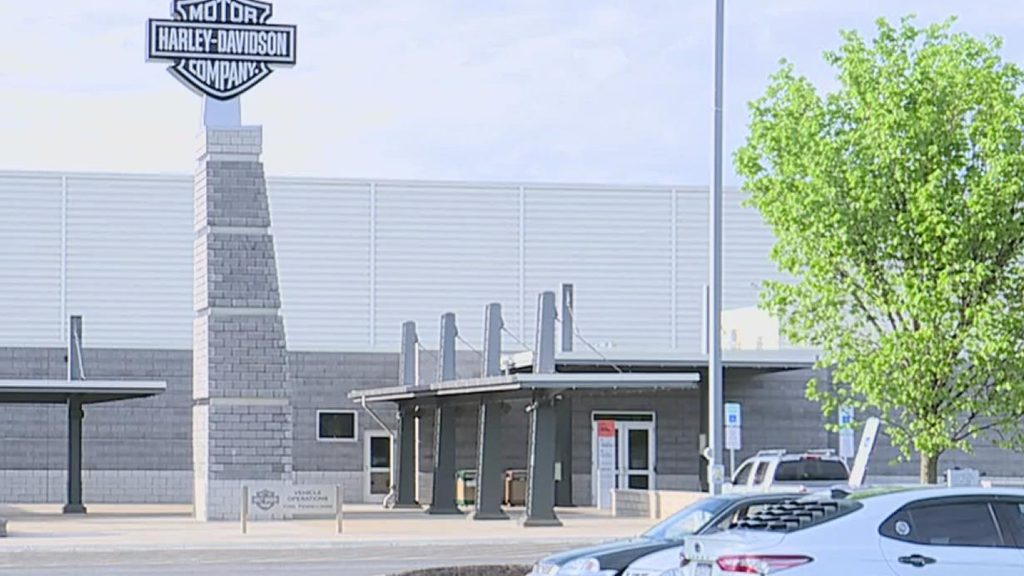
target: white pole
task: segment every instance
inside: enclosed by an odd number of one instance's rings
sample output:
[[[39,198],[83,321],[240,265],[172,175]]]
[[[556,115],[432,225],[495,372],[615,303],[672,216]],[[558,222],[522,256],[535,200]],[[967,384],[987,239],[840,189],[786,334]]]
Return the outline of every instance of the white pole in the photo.
[[[241,495],[240,520],[242,534],[247,534],[247,525],[249,493],[249,487],[243,485]]]
[[[342,526],[342,522],[345,516],[345,495],[340,484],[334,489],[337,490],[337,495],[335,499],[335,507],[338,514],[338,534],[341,534]]]
[[[709,204],[709,274],[710,278],[709,313],[708,428],[709,448],[708,475],[710,492],[714,495],[721,493],[721,465],[723,453],[723,405],[721,353],[722,246],[722,171],[723,137],[722,131],[724,27],[724,0],[716,0],[715,31],[714,106],[714,124],[713,163]]]

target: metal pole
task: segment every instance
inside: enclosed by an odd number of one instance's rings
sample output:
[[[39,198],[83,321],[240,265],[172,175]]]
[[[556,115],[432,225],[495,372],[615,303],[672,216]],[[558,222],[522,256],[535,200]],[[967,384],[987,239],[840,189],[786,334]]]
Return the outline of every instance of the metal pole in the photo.
[[[338,517],[337,519],[338,523],[338,534],[341,534],[342,530],[342,524],[345,519],[345,494],[340,484],[339,484],[335,490],[337,490],[337,495],[335,499],[335,506]]]
[[[241,494],[240,518],[241,534],[247,534],[247,529],[249,494],[249,487],[243,484]]]
[[[709,449],[708,474],[710,491],[712,495],[721,493],[723,442],[723,404],[721,352],[722,247],[722,178],[723,132],[722,128],[723,92],[724,14],[724,0],[716,0],[715,31],[714,106],[714,130],[712,184],[709,202],[709,246],[710,250],[709,259],[710,290],[709,301],[708,407],[709,411],[708,426]]]

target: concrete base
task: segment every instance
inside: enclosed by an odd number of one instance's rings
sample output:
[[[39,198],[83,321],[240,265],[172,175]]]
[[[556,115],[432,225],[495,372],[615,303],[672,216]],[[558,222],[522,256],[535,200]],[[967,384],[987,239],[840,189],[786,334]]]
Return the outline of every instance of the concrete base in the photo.
[[[436,508],[432,506],[425,511],[429,515],[464,515],[463,511],[457,508]]]
[[[561,521],[556,518],[554,519],[525,519],[520,523],[524,527],[560,527],[563,525]]]
[[[63,506],[62,511],[63,514],[86,514],[87,510],[85,506],[81,504],[67,504]]]
[[[481,520],[485,521],[500,520],[509,520],[509,516],[503,512],[499,513],[475,513],[471,516],[473,520]]]

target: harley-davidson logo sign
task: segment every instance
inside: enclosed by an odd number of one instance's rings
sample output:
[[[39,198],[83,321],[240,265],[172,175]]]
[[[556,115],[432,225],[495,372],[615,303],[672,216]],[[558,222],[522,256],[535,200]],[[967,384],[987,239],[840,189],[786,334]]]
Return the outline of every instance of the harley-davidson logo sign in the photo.
[[[147,31],[147,60],[170,61],[169,71],[181,81],[198,92],[220,100],[228,100],[243,93],[267,77],[276,66],[293,66],[296,61],[296,27],[292,25],[269,24],[273,5],[257,0],[173,0],[173,20],[149,19]]]
[[[262,489],[252,496],[252,503],[262,510],[267,511],[277,505],[281,501],[277,493],[268,489]]]

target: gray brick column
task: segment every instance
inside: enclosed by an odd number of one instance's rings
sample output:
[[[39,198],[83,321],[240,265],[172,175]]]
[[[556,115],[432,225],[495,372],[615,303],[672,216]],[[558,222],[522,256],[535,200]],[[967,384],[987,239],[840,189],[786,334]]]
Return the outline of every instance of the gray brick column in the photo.
[[[241,489],[243,483],[292,481],[292,414],[288,392],[286,343],[280,305],[274,246],[270,230],[269,204],[260,156],[262,135],[261,127],[207,128],[201,139],[195,185],[193,404],[194,504],[198,520],[238,519]]]

